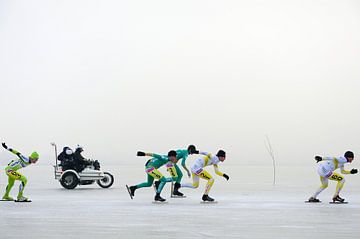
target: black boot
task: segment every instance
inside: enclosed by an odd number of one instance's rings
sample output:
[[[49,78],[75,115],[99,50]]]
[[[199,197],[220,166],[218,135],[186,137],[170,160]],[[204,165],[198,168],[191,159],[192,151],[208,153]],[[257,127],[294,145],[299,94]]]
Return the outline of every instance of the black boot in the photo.
[[[155,190],[157,191],[159,187],[160,183],[160,181],[155,181],[154,184]]]
[[[185,195],[177,190],[181,187],[180,183],[176,182],[174,186],[174,188],[173,195],[182,197]]]
[[[133,198],[134,196],[135,190],[138,188],[135,186],[130,186],[129,190],[130,188],[130,193]]]
[[[312,197],[311,196],[308,200],[308,202],[312,202],[315,203],[320,202],[320,200],[316,198]]]
[[[337,196],[333,198],[333,202],[338,202],[342,203],[346,200],[342,198],[341,198],[338,194]]]
[[[203,202],[204,201],[212,202],[215,200],[213,198],[209,197],[209,196],[204,194],[202,197]]]
[[[156,193],[154,200],[160,202],[162,202],[167,201],[165,199],[160,196],[160,193]]]

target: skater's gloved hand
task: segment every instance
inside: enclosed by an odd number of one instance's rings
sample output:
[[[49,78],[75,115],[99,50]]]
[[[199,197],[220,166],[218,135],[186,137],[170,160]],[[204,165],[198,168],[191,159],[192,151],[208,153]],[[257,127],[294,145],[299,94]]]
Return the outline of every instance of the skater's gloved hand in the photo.
[[[315,159],[317,163],[321,161],[322,161],[322,157],[320,156],[315,156]]]
[[[358,170],[353,168],[354,169],[351,169],[350,173],[353,174],[359,173],[358,172]]]
[[[8,149],[7,145],[4,143],[2,143],[2,146],[6,149]]]
[[[139,151],[137,152],[137,156],[146,156],[145,152]]]
[[[229,180],[229,176],[227,174],[223,174],[223,177],[228,181]]]

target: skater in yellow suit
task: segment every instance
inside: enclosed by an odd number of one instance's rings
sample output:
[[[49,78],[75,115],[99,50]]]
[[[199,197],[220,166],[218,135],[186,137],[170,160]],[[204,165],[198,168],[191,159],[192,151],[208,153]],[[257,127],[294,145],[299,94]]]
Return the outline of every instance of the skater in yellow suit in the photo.
[[[308,202],[321,202],[317,197],[320,193],[328,187],[328,180],[337,181],[337,186],[333,198],[333,202],[343,202],[346,200],[339,196],[340,192],[344,185],[345,181],[345,177],[342,175],[334,171],[339,168],[343,174],[354,174],[358,173],[358,169],[352,169],[349,171],[344,169],[344,164],[353,162],[354,156],[353,152],[347,151],[344,156],[336,157],[327,157],[315,156],[315,160],[317,161],[318,165],[318,173],[320,177],[321,185],[315,193],[309,198]]]
[[[213,165],[216,174],[223,177],[227,180],[229,180],[229,176],[228,175],[221,172],[218,168],[218,163],[221,162],[225,161],[226,157],[226,155],[225,151],[221,150],[220,149],[216,155],[217,156],[211,156],[213,155],[203,152],[199,153],[205,156],[202,157],[197,159],[191,168],[193,183],[191,184],[181,184],[181,187],[196,188],[198,188],[199,184],[199,180],[200,178],[204,179],[208,181],[206,186],[205,191],[202,197],[202,200],[211,202],[215,200],[207,195],[209,194],[211,188],[214,183],[214,180],[210,173],[203,169],[205,167],[211,165]]]

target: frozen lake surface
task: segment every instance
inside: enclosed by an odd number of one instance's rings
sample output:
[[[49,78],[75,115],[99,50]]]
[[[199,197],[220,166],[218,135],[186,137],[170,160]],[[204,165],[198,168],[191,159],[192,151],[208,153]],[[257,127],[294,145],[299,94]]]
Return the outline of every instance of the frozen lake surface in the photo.
[[[255,166],[251,167],[222,167],[222,170],[231,176],[228,182],[214,174],[212,169],[207,170],[217,179],[210,194],[219,203],[206,205],[199,202],[205,185],[202,181],[198,190],[181,189],[188,197],[184,199],[169,199],[169,186],[166,186],[162,196],[168,199],[168,204],[160,205],[152,203],[154,192],[152,188],[137,190],[134,200],[130,199],[124,186],[126,184],[135,184],[145,180],[145,175],[141,167],[128,166],[124,168],[119,166],[111,167],[116,181],[111,189],[101,189],[97,185],[81,186],[73,190],[63,189],[57,181],[53,179],[51,166],[36,165],[20,171],[30,179],[24,194],[34,201],[27,203],[1,202],[0,209],[0,238],[118,238],[282,238],[357,238],[360,233],[359,223],[360,213],[360,198],[359,181],[357,175],[347,175],[343,195],[350,203],[346,205],[331,205],[327,203],[331,199],[336,183],[330,182],[329,188],[318,197],[324,202],[317,204],[305,204],[304,202],[320,184],[313,167],[298,167],[294,170],[286,167],[280,167],[278,171],[278,184],[272,187],[271,168]],[[2,170],[0,177],[1,195],[6,185],[6,178]],[[12,196],[17,196],[17,184],[13,187]]]

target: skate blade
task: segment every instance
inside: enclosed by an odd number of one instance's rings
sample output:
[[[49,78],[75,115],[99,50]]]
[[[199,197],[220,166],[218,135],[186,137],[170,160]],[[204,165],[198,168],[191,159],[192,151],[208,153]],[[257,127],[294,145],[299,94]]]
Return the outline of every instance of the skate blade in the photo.
[[[1,199],[0,201],[2,201],[7,202],[5,201],[9,202],[13,202],[15,200],[7,200]]]
[[[133,199],[133,195],[132,197],[130,189],[128,186],[128,185],[126,185],[127,190],[131,199]]]
[[[329,204],[348,204],[348,202],[346,201],[344,202],[329,202]]]
[[[26,203],[33,202],[30,200],[23,200],[25,201],[21,200],[23,201],[15,200],[13,201],[15,202],[22,203]]]
[[[186,196],[182,196],[172,195],[171,198],[186,198]]]
[[[153,204],[167,204],[170,202],[166,201],[162,202],[158,201],[152,201]]]
[[[200,204],[216,204],[219,202],[217,201],[201,201]]]
[[[314,204],[318,203],[321,203],[323,201],[315,202],[309,201],[305,201],[305,203],[316,203]]]

